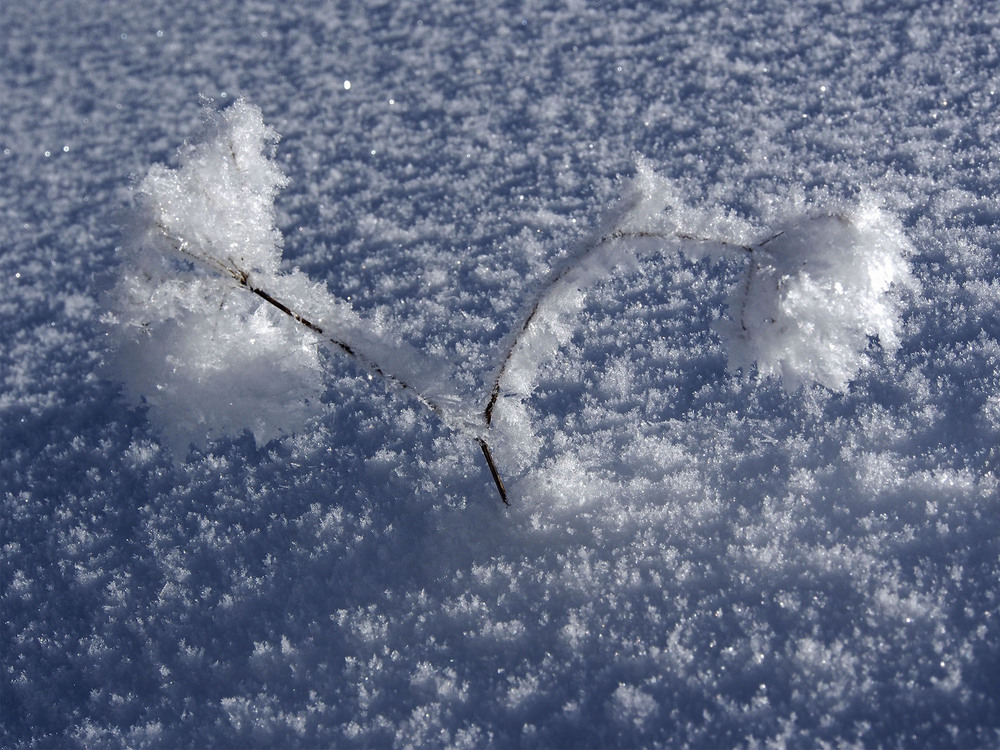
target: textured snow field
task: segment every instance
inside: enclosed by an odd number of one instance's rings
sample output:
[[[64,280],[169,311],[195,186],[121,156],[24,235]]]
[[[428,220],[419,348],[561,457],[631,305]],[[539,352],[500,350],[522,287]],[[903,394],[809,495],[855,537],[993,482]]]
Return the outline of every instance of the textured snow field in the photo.
[[[4,747],[674,747],[813,746],[994,747],[1000,743],[1000,14],[996,2],[842,2],[626,4],[550,3],[40,2],[0,4],[0,486],[2,490],[0,742]],[[863,369],[843,392],[730,370],[719,329],[742,264],[650,252],[596,280],[555,325],[554,347],[531,349],[516,374],[535,386],[528,397],[501,396],[492,437],[513,505],[501,505],[477,445],[343,356],[322,354],[322,381],[303,427],[258,446],[251,434],[218,437],[186,451],[116,381],[105,314],[132,218],[132,189],[156,162],[177,166],[176,148],[203,135],[202,94],[219,109],[244,96],[282,136],[276,157],[290,184],[275,197],[286,262],[349,303],[378,332],[445,364],[459,390],[486,395],[506,337],[553,269],[585,247],[637,169],[637,153],[684,196],[690,217],[738,244],[762,240],[788,216],[872,198],[900,223],[914,251],[896,352],[872,340]],[[282,410],[231,394],[245,414]],[[302,368],[275,361],[275,382]]]

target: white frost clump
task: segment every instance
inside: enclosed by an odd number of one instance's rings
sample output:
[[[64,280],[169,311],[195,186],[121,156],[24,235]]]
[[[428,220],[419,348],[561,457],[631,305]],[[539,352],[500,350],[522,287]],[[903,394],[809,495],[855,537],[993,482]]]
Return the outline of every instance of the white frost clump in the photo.
[[[865,363],[869,337],[877,337],[883,349],[891,352],[897,350],[900,315],[898,297],[890,293],[890,286],[905,287],[914,285],[906,258],[912,249],[898,225],[874,206],[865,206],[850,212],[815,216],[797,221],[782,232],[752,248],[747,269],[730,301],[730,319],[717,324],[728,348],[731,367],[748,369],[755,361],[760,374],[779,376],[789,391],[803,383],[815,381],[835,391],[843,391]]]
[[[172,169],[164,165],[154,165],[137,189],[138,199],[150,215],[147,238],[153,245],[184,243],[183,250],[225,263],[235,263],[247,271],[276,273],[280,262],[282,236],[275,226],[274,200],[279,190],[287,185],[287,179],[273,160],[275,146],[281,137],[264,123],[260,109],[241,100],[220,113],[208,111],[209,126],[214,132],[200,144],[184,146],[180,151],[181,169]]]
[[[281,234],[275,227],[274,195],[287,181],[271,158],[278,135],[264,124],[260,110],[240,100],[220,114],[209,114],[210,135],[204,142],[181,149],[179,170],[157,164],[137,188],[143,223],[112,294],[110,322],[116,355],[113,366],[133,399],[146,398],[152,419],[161,427],[166,442],[185,453],[189,443],[203,444],[206,438],[250,429],[259,444],[301,427],[312,413],[309,404],[319,399],[322,382],[316,341],[256,297],[236,288],[227,273],[238,267],[266,285],[275,279],[281,259]]]

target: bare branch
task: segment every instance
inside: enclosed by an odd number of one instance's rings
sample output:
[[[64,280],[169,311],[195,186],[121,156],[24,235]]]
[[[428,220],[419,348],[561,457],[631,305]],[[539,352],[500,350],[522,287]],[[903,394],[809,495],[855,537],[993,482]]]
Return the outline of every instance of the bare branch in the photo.
[[[506,489],[495,463],[490,450],[484,439],[479,438],[478,441],[497,489],[504,504],[509,506]]]

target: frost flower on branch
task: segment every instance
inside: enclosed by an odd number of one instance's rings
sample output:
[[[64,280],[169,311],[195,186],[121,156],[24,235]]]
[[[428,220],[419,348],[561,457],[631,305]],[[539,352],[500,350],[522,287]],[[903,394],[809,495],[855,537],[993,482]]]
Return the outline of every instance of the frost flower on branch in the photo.
[[[688,205],[674,183],[656,173],[640,156],[634,177],[626,184],[622,198],[595,235],[555,271],[525,308],[524,323],[511,332],[496,376],[486,416],[489,423],[497,405],[504,402],[508,422],[534,389],[539,362],[572,336],[572,318],[581,307],[587,286],[620,270],[636,269],[650,255],[676,264],[682,256],[692,260],[734,258],[744,263],[744,274],[731,295],[728,318],[715,323],[728,354],[730,369],[779,377],[789,392],[812,381],[842,392],[866,363],[871,339],[876,337],[884,351],[893,352],[899,347],[900,291],[917,288],[909,270],[908,257],[913,250],[898,224],[870,201],[831,212],[798,213],[765,233],[727,212]],[[529,418],[521,413],[517,430],[523,435]]]
[[[729,352],[730,368],[748,370],[754,362],[761,374],[778,376],[789,391],[813,380],[835,391],[843,391],[865,364],[870,337],[877,337],[882,348],[891,353],[899,347],[900,297],[889,290],[915,287],[906,258],[912,249],[899,227],[875,206],[864,206],[849,212],[819,215],[801,220],[750,249],[748,266],[730,301],[729,319],[716,323]]]
[[[181,150],[179,169],[155,165],[136,190],[141,216],[111,301],[114,343],[117,353],[112,365],[134,401],[145,399],[152,417],[175,452],[186,453],[189,443],[203,444],[208,438],[250,430],[259,444],[302,427],[313,414],[322,384],[316,342],[283,320],[280,313],[233,288],[231,275],[239,269],[265,281],[276,276],[281,258],[281,235],[275,227],[274,196],[287,181],[271,158],[278,135],[264,124],[260,110],[240,100],[221,113],[209,113],[209,137]]]
[[[421,402],[451,428],[465,434],[478,443],[502,499],[506,502],[505,490],[478,421],[464,410],[468,399],[457,393],[448,369],[400,341],[379,320],[367,320],[297,270],[281,272],[281,233],[275,228],[274,197],[287,181],[272,159],[278,135],[264,124],[260,110],[241,100],[220,114],[209,112],[210,132],[202,143],[182,149],[179,169],[155,165],[135,191],[141,208],[137,236],[112,297],[110,314],[118,374],[134,400],[145,400],[167,443],[182,455],[190,443],[203,444],[207,438],[250,430],[258,444],[302,428],[314,413],[323,383],[317,346],[351,358],[365,370]]]
[[[693,259],[743,256],[746,266],[729,302],[729,318],[716,323],[728,353],[730,369],[748,372],[755,364],[759,374],[779,377],[789,392],[812,381],[835,391],[843,391],[865,365],[870,339],[877,338],[882,349],[892,354],[899,346],[901,291],[918,288],[908,268],[912,247],[897,221],[880,209],[872,198],[853,205],[788,217],[768,233],[754,232],[745,222],[717,210],[688,207],[674,183],[656,174],[645,159],[639,158],[636,173],[612,227],[592,249],[602,256],[623,251],[609,246],[608,240],[628,241],[634,254],[646,246],[664,253],[674,249]]]

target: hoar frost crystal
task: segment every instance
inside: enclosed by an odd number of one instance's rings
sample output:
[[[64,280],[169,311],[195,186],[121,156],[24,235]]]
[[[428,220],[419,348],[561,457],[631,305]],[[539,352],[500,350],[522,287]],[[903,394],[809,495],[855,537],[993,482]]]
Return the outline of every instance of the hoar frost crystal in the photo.
[[[201,144],[181,148],[179,169],[154,165],[136,190],[141,223],[112,297],[118,353],[114,363],[132,398],[144,398],[167,443],[183,455],[191,442],[202,445],[207,438],[250,430],[259,444],[303,427],[320,395],[322,381],[316,344],[259,301],[238,292],[220,270],[239,267],[264,280],[276,277],[281,257],[281,236],[274,225],[274,196],[287,181],[271,157],[279,135],[264,124],[260,110],[240,100],[221,113],[209,113],[210,135]]]

